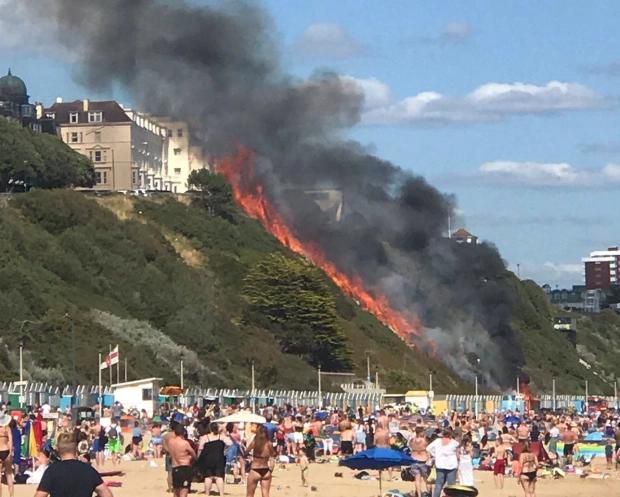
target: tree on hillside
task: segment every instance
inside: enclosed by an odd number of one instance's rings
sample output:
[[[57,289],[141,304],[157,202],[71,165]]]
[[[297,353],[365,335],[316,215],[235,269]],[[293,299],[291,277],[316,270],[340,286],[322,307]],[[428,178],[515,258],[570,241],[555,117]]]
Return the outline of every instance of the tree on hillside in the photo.
[[[11,122],[4,118],[0,118],[0,191],[10,191],[15,188],[16,184],[24,182],[30,185],[43,166],[43,162],[34,145],[28,132],[17,123]]]
[[[0,117],[0,191],[7,191],[31,187],[42,188],[58,188],[72,186],[93,186],[95,178],[94,168],[88,159],[74,151],[59,139],[52,135],[35,133],[23,127],[18,123]]]
[[[60,188],[68,186],[91,187],[95,182],[95,171],[90,161],[84,156],[74,151],[55,136],[47,134],[33,134],[32,141],[35,149],[42,159],[44,166],[34,184],[40,188]]]
[[[261,260],[251,269],[245,279],[243,292],[250,304],[251,311],[263,316],[276,325],[274,329],[285,352],[306,356],[309,361],[315,365],[319,364],[328,369],[341,370],[349,368],[351,364],[350,356],[345,337],[338,325],[335,300],[328,287],[322,274],[313,266],[297,258],[292,258],[273,252]]]
[[[200,192],[199,199],[200,204],[213,216],[217,215],[226,217],[229,206],[230,207],[233,196],[231,187],[222,175],[212,173],[207,169],[193,170],[188,177],[188,184],[189,188]]]

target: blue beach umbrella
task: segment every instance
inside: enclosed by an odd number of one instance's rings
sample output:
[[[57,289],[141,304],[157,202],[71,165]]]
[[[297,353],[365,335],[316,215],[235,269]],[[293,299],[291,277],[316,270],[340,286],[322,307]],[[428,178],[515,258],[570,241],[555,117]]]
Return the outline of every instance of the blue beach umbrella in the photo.
[[[340,465],[356,470],[379,470],[379,485],[380,495],[382,495],[382,481],[381,474],[383,470],[394,467],[407,466],[414,464],[414,460],[409,456],[399,451],[388,448],[374,448],[360,452],[340,461]]]

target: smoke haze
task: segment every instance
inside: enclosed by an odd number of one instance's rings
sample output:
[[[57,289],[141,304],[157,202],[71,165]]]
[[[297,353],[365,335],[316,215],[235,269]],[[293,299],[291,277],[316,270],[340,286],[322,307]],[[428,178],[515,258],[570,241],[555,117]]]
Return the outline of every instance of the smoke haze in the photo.
[[[456,201],[440,193],[423,179],[371,154],[364,146],[343,139],[345,131],[360,120],[364,94],[350,81],[328,72],[319,72],[307,80],[294,79],[281,68],[274,26],[266,13],[254,4],[234,1],[208,2],[199,8],[182,1],[130,0],[9,0],[17,11],[47,24],[53,40],[65,47],[77,61],[75,77],[88,88],[104,90],[120,85],[130,94],[139,110],[188,121],[194,136],[211,154],[228,154],[241,143],[257,152],[257,167],[269,197],[301,239],[317,241],[331,261],[347,274],[359,274],[369,289],[384,293],[396,309],[416,312],[437,345],[437,356],[464,378],[471,379],[477,373],[485,377],[489,385],[509,386],[524,361],[510,324],[512,305],[505,267],[495,248],[485,244],[477,246],[458,245],[442,236]],[[345,202],[342,222],[336,224],[309,199],[289,192],[317,188],[336,188],[343,191]]]

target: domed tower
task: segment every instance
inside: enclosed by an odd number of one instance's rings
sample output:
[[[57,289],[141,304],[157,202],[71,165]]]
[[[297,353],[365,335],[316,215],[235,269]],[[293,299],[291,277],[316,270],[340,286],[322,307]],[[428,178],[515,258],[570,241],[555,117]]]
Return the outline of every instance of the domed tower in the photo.
[[[10,68],[8,74],[0,79],[0,101],[6,101],[11,102],[17,105],[27,105],[29,102],[26,85],[22,79],[16,76],[12,75]]]

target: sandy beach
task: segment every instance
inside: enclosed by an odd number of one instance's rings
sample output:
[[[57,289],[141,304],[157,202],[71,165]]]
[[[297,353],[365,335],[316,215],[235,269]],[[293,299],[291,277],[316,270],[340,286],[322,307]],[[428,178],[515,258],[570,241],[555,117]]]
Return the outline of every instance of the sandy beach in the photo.
[[[292,465],[276,470],[271,493],[272,497],[310,497],[314,496],[333,497],[376,497],[378,493],[378,484],[376,480],[360,481],[353,478],[353,472],[335,464],[311,464],[310,471],[310,483],[316,490],[302,487],[298,468]],[[600,480],[592,479],[582,479],[572,476],[559,480],[538,480],[537,497],[612,497],[620,494],[620,472],[612,472],[609,479]],[[166,493],[165,473],[161,464],[156,468],[150,467],[144,462],[122,462],[121,469],[126,472],[125,476],[105,479],[122,482],[122,487],[112,489],[115,497],[145,497],[171,495]],[[481,496],[518,497],[522,496],[523,492],[514,479],[507,479],[504,490],[496,490],[493,485],[492,474],[488,472],[475,472]],[[412,483],[398,481],[390,482],[384,481],[384,492],[390,489],[398,489],[411,492]],[[245,485],[226,485],[225,494],[235,497],[245,496]],[[34,493],[34,486],[20,485],[16,487],[15,497],[31,497]],[[192,495],[203,495],[203,486],[195,483],[192,490],[198,490]],[[343,478],[334,477],[334,472],[343,472]],[[8,495],[7,487],[3,487],[3,495]],[[255,494],[260,497],[260,490]]]

